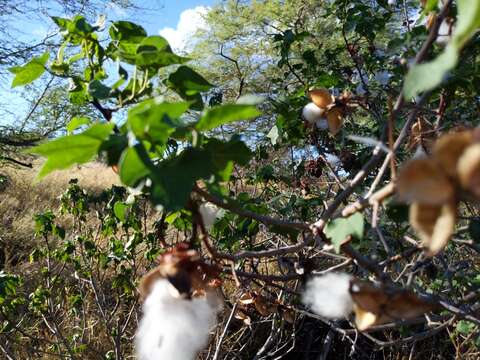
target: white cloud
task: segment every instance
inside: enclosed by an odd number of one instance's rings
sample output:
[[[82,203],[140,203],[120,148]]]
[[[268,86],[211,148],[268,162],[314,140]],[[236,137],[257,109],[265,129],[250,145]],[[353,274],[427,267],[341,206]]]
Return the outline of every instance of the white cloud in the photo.
[[[208,25],[204,19],[204,17],[210,9],[210,8],[203,6],[197,6],[197,7],[184,10],[181,14],[176,28],[167,27],[160,29],[159,34],[167,39],[173,50],[179,52],[187,52],[192,49],[194,43],[191,39],[197,30],[208,29]]]

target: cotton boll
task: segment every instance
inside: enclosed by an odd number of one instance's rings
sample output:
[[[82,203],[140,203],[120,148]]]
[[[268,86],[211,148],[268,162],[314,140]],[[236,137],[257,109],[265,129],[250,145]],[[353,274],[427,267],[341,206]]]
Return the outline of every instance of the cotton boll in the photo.
[[[125,204],[130,205],[134,203],[135,201],[135,195],[131,194],[130,194],[125,201]]]
[[[319,277],[314,277],[307,282],[305,291],[302,296],[302,302],[313,310],[316,314],[329,318],[334,319],[346,317],[353,311],[353,301],[349,291],[351,276],[347,274],[337,273],[330,273]]]
[[[194,298],[190,300],[176,297],[178,293],[174,287],[165,279],[159,279],[153,286],[152,290],[143,304],[143,315],[136,336],[136,352],[139,360],[161,360],[166,359],[187,360],[194,360],[198,352],[207,345],[210,330],[215,323],[218,307],[206,297]]]
[[[397,0],[388,0],[388,5],[393,6],[395,6],[397,2]]]
[[[313,103],[309,103],[303,108],[302,113],[303,118],[310,124],[314,124],[323,117],[325,110],[320,108],[317,106],[312,102]]]
[[[450,23],[450,20],[446,19],[444,19],[441,24],[438,30],[438,34],[436,39],[436,43],[440,45],[445,45],[450,41],[452,32],[453,32],[453,28]]]
[[[211,203],[204,203],[200,205],[199,210],[201,217],[202,215],[203,222],[204,224],[207,228],[212,226],[215,222],[219,215],[219,208],[215,205]]]

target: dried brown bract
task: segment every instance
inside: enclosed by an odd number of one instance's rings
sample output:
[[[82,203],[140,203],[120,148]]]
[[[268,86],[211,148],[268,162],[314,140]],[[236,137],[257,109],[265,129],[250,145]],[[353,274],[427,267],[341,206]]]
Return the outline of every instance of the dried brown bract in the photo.
[[[159,256],[158,261],[158,266],[147,273],[141,280],[139,289],[142,299],[146,298],[150,292],[155,281],[162,278],[166,278],[174,287],[178,291],[179,297],[203,296],[207,291],[218,287],[221,282],[219,275],[219,269],[215,266],[203,262],[196,251],[189,248],[189,245],[185,243],[180,243],[167,252]]]
[[[477,129],[446,134],[439,138],[433,146],[432,155],[428,157],[410,160],[403,166],[399,174],[397,185],[398,196],[404,201],[411,203],[410,212],[410,223],[419,235],[428,255],[432,256],[436,254],[446,246],[454,231],[457,214],[458,201],[465,198],[480,200],[480,145]]]
[[[378,286],[368,282],[352,279],[350,286],[350,293],[354,302],[355,322],[358,329],[363,331],[374,325],[379,325],[390,322],[405,320],[417,317],[434,310],[437,306],[433,303],[420,298],[413,293],[407,290],[394,288],[386,286]]]

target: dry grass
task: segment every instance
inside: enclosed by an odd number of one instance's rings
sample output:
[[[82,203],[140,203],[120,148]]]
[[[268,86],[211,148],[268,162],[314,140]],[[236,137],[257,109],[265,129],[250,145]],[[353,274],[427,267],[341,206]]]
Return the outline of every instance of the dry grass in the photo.
[[[59,207],[60,202],[59,198],[68,186],[69,179],[78,178],[80,186],[91,192],[98,192],[111,186],[120,184],[118,177],[112,169],[98,162],[94,162],[81,166],[77,166],[67,170],[56,172],[47,176],[41,181],[36,181],[36,176],[41,165],[41,161],[37,161],[32,169],[5,167],[1,169],[0,173],[8,177],[8,185],[0,193],[0,246],[4,253],[0,255],[0,266],[3,261],[6,266],[13,265],[19,261],[21,256],[28,255],[29,250],[34,242],[33,236],[34,232],[34,222],[33,218],[35,214]]]

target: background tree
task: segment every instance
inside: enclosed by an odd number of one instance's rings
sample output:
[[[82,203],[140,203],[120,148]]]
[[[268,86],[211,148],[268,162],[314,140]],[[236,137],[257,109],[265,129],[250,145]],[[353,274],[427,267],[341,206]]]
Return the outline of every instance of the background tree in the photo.
[[[478,316],[478,176],[480,160],[476,106],[467,106],[464,97],[475,104],[480,4],[469,0],[416,2],[340,0],[317,2],[225,2],[212,10],[212,29],[196,47],[211,50],[191,68],[187,58],[173,53],[165,38],[148,35],[139,24],[113,21],[103,39],[98,27],[81,16],[53,19],[63,32],[62,42],[78,50],[64,56],[44,54],[15,69],[13,83],[30,83],[46,70],[71,82],[67,96],[74,105],[93,106],[104,117],[75,122],[79,126],[70,133],[34,147],[31,152],[47,157],[38,177],[100,156],[115,169],[131,195],[116,187],[99,198],[86,195],[75,181],[64,197],[63,212],[73,216],[77,224],[65,232],[51,212],[37,215],[37,236],[44,240],[29,257],[41,270],[38,279],[27,272],[2,274],[0,305],[6,326],[2,330],[0,348],[7,357],[21,356],[24,342],[32,354],[50,352],[76,358],[88,353],[118,359],[130,355],[138,286],[141,296],[158,302],[172,304],[172,322],[193,311],[180,312],[213,296],[225,302],[225,314],[208,349],[182,347],[186,358],[232,357],[266,359],[290,356],[300,358],[391,358],[406,357],[431,358],[432,353],[476,358],[480,320]],[[151,341],[139,341],[139,349],[156,349],[166,358],[170,337],[146,312],[139,328],[155,331]],[[86,319],[99,326],[109,342],[90,338]],[[196,342],[198,333],[185,331],[171,349]],[[447,44],[438,40],[443,26],[447,28]],[[159,291],[151,283],[173,287],[175,291]],[[113,73],[105,70],[109,60],[119,64]],[[153,305],[153,314],[167,314],[164,308]],[[241,96],[248,92],[266,97],[259,105],[258,97]],[[199,71],[204,64],[210,64],[205,78]],[[196,328],[204,340],[209,329]],[[28,295],[33,301],[28,307],[21,299]],[[226,82],[215,89],[211,79]],[[244,32],[236,29],[239,21],[245,22]],[[137,276],[150,270],[141,283]],[[147,199],[154,208],[142,207]],[[95,311],[78,310],[82,305]],[[70,66],[74,54],[77,66]]]

